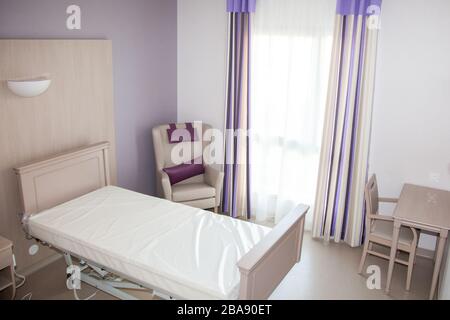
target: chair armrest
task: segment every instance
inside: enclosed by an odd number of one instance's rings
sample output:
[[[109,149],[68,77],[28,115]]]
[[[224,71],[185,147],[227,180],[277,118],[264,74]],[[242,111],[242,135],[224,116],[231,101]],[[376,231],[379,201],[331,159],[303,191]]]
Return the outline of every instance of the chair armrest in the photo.
[[[379,214],[373,215],[375,214],[371,214],[367,216],[370,218],[368,219],[378,220],[389,221],[393,222],[394,220],[395,219],[391,216],[384,216]]]
[[[397,203],[398,201],[398,199],[392,198],[379,198],[379,200],[378,198],[379,202],[388,203]]]
[[[164,198],[168,200],[172,201],[172,190],[170,181],[169,177],[166,172],[165,172],[161,170],[161,171],[158,172],[158,178],[160,179],[162,187]]]
[[[209,185],[215,188],[216,191],[215,204],[217,208],[220,204],[221,194],[222,190],[224,175],[224,173],[210,166],[205,166],[205,182]]]

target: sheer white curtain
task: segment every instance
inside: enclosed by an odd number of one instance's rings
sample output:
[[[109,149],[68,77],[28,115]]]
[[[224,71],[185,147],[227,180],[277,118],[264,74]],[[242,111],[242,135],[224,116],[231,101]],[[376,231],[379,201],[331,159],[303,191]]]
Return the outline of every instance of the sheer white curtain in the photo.
[[[252,135],[250,176],[251,186],[251,214],[259,221],[272,220],[276,223],[298,203],[314,204],[321,146],[326,98],[330,67],[336,4],[336,0],[259,0],[252,27],[251,78],[251,97],[252,105],[250,113]],[[312,219],[311,209],[306,225],[310,228]]]

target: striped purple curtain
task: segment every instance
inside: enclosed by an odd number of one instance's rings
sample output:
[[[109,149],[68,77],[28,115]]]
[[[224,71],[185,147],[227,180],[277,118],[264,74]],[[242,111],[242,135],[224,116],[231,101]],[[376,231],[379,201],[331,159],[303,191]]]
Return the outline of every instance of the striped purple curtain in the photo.
[[[249,150],[250,146],[247,131],[250,127],[249,115],[250,101],[250,71],[251,13],[255,11],[256,0],[227,0],[227,11],[229,15],[229,30],[227,78],[225,151],[224,184],[222,211],[233,217],[243,216],[249,218],[250,208]]]
[[[362,243],[364,231],[364,189],[367,177],[370,136],[378,33],[381,8],[381,0],[338,0],[333,50],[332,65],[330,76],[318,183],[315,207],[313,236],[337,242],[344,240],[352,246],[358,246]]]

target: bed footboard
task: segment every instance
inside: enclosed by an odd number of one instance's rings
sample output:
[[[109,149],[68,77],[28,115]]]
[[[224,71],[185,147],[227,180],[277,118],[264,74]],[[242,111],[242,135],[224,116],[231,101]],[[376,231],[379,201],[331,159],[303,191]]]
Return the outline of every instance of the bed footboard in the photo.
[[[298,205],[261,241],[253,248],[237,263],[240,271],[240,290],[239,299],[248,300],[254,300],[267,299],[294,265],[300,261],[304,229],[305,217],[310,207],[304,205]]]

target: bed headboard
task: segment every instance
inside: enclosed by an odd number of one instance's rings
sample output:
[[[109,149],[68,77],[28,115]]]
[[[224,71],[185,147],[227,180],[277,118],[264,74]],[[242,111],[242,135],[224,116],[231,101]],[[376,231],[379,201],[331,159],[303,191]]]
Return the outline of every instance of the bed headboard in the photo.
[[[110,184],[110,172],[108,156],[109,146],[108,142],[101,143],[78,149],[62,154],[56,155],[41,161],[30,164],[14,169],[18,177],[21,196],[23,213],[26,215],[38,213],[44,210],[65,202]]]

